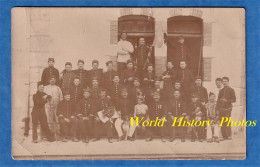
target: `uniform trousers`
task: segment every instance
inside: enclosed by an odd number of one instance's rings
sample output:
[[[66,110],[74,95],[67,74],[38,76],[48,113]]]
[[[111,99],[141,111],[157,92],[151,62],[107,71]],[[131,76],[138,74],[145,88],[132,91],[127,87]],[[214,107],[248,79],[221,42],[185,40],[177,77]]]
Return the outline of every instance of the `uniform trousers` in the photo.
[[[76,117],[72,118],[66,118],[70,121],[68,122],[66,121],[64,117],[60,117],[62,118],[59,118],[60,129],[60,133],[61,137],[65,137],[70,135],[71,134],[74,136],[72,137],[76,137],[78,124],[79,122]]]
[[[222,126],[221,127],[221,132],[224,139],[228,139],[226,138],[231,137],[231,126],[227,126],[228,122],[223,122]],[[221,120],[222,118],[223,117],[227,117],[227,118],[231,117],[231,109],[220,109],[220,113],[219,113],[220,115]]]

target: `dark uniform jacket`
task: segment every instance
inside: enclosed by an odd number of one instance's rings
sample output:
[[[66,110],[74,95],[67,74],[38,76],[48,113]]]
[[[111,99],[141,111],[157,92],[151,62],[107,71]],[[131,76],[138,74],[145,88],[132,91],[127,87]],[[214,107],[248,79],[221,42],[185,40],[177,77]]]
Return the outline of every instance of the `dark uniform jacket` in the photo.
[[[143,85],[143,87],[148,88],[149,89],[154,87],[155,77],[156,77],[154,73],[146,73],[143,77],[144,79],[148,79],[149,80],[144,80],[142,81]]]
[[[175,45],[174,50],[174,54],[173,56],[175,57],[171,57],[171,61],[173,61],[175,66],[175,67],[179,67],[180,62],[181,60],[185,60],[187,63],[188,64],[190,65],[190,56],[191,58],[190,53],[191,55],[189,47],[185,44],[182,44],[178,43],[179,44]]]
[[[192,119],[194,119],[196,115],[196,111],[195,113],[197,107],[199,107],[201,112],[202,112],[202,116],[200,117],[205,117],[206,115],[206,109],[204,105],[202,105],[202,103],[198,101],[196,102],[191,102],[189,106],[189,111],[191,120]]]
[[[168,92],[165,92],[165,89],[157,88],[154,87],[154,88],[149,89],[146,93],[147,104],[148,104],[153,101],[153,93],[157,92],[158,93],[160,94],[160,99],[163,100],[168,100],[166,99],[165,98],[165,94]]]
[[[95,69],[97,70],[92,69],[88,71],[87,74],[88,86],[91,86],[92,84],[92,80],[95,76],[96,77],[100,85],[102,85],[103,70],[104,69]]]
[[[83,116],[84,117],[90,117],[94,115],[94,105],[95,105],[92,99],[90,98],[85,98],[81,99],[78,103],[77,108],[77,112],[78,116],[79,114]]]
[[[228,86],[229,87],[225,87],[220,90],[218,96],[217,104],[217,108],[221,110],[222,109],[227,109],[231,111],[232,109],[232,103],[236,102],[236,98],[234,89],[232,89],[232,88]],[[220,99],[223,99],[224,98],[228,101],[224,102]]]
[[[196,93],[198,95],[200,102],[204,102],[207,103],[208,101],[208,93],[206,88],[202,86],[193,86],[191,90],[192,93]]]
[[[180,79],[182,86],[183,90],[187,92],[190,92],[191,86],[193,82],[194,84],[194,77],[192,73],[189,69],[185,68],[186,69],[179,69],[177,73],[177,77],[179,81]]]
[[[123,87],[121,84],[115,85],[114,83],[108,91],[109,91],[110,98],[111,96],[111,101],[112,101],[115,106],[116,104],[121,97],[121,91]]]
[[[88,87],[87,86],[87,70],[83,69],[78,69],[73,71],[75,75],[79,77],[81,86],[84,88]]]
[[[102,85],[102,86],[108,90],[110,90],[113,84],[113,80],[115,75],[116,75],[117,72],[113,70],[109,71],[108,71],[104,73],[103,72],[103,76],[102,80],[103,78]]]
[[[182,116],[183,113],[186,113],[188,116],[186,104],[181,98],[179,99],[175,99],[174,97],[168,104],[168,114],[173,116],[178,117]]]
[[[71,71],[70,72],[66,72],[65,69],[62,73],[61,84],[61,89],[63,92],[70,89],[70,88],[73,84],[73,81],[76,75]]]
[[[133,56],[134,54],[133,58],[133,62],[134,60],[137,64],[137,66],[138,70],[142,70],[145,69],[146,71],[147,67],[147,66],[151,60],[148,60],[150,61],[146,63],[146,66],[145,63],[148,57],[148,52],[149,54],[150,48],[148,46],[144,45],[141,45],[136,47]]]
[[[72,104],[74,104],[71,101],[63,100],[58,104],[57,111],[57,116],[60,116],[61,115],[66,118],[70,118],[71,116],[75,116],[76,112],[75,109],[74,109]]]
[[[120,98],[116,106],[116,110],[119,111],[121,111],[121,119],[124,120],[125,120],[125,117],[129,117],[133,116],[134,112],[134,104],[130,98]]]
[[[175,82],[177,78],[177,74],[174,68],[170,69],[168,69],[164,72],[163,72],[162,76],[170,75],[171,78],[167,78],[163,79],[164,83],[164,87],[167,88],[173,87],[173,85]]]
[[[99,99],[99,94],[100,92],[103,88],[99,86],[97,87],[93,87],[89,88],[91,89],[91,96],[95,102],[96,101]]]
[[[102,98],[98,99],[97,104],[96,102],[95,107],[96,105],[94,114],[95,118],[97,116],[97,112],[104,110],[107,110],[107,108],[112,106],[112,103],[110,99],[107,98],[101,99]]]
[[[70,88],[71,101],[72,101],[75,107],[76,107],[77,103],[83,98],[83,87],[82,89],[81,85],[75,86],[76,85],[72,85]]]
[[[59,72],[56,68],[52,67],[48,67],[44,69],[41,77],[41,82],[43,82],[44,86],[45,86],[49,84],[49,78],[54,75],[56,78],[56,85],[59,85]]]
[[[47,100],[42,98],[44,97],[43,96],[47,95],[47,94],[43,92],[37,91],[36,94],[33,95],[33,99],[34,105],[32,112],[45,112],[45,105],[47,102]]]
[[[167,107],[166,103],[165,103],[161,100],[157,101],[159,102],[154,101],[149,104],[148,107],[148,114],[150,119],[155,120],[156,118],[157,116],[158,118],[159,119],[166,116],[168,111],[167,112]]]
[[[133,83],[133,81],[128,81],[128,80],[131,76],[134,80],[135,77],[137,77],[136,71],[132,69],[132,70],[127,69],[125,70],[121,73],[121,79],[120,77],[121,81],[121,82],[124,86],[125,85],[128,87],[132,87]]]

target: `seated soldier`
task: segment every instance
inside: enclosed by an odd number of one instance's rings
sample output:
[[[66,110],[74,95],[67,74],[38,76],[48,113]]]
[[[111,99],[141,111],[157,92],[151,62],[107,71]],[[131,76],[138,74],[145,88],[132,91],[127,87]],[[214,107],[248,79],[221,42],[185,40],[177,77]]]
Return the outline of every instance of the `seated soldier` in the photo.
[[[167,69],[164,73],[163,71],[162,77],[164,88],[165,89],[172,89],[173,87],[173,85],[177,77],[177,73],[174,68],[173,63],[170,61],[168,61],[167,64]]]
[[[66,142],[66,138],[71,134],[71,131],[73,135],[73,139],[71,139],[75,142],[78,142],[78,138],[77,140],[76,135],[78,125],[78,121],[76,117],[75,109],[73,108],[72,103],[70,99],[71,97],[69,91],[65,91],[64,96],[64,100],[62,101],[58,104],[57,113],[58,118],[60,126],[60,135],[63,142]]]
[[[93,77],[92,79],[92,83],[90,87],[91,91],[91,98],[95,101],[97,101],[98,100],[100,96],[99,95],[100,92],[103,88],[98,84],[100,83],[97,77]]]
[[[190,107],[190,120],[201,121],[204,119],[206,113],[206,109],[199,100],[197,94],[192,94],[191,98],[192,100],[192,101],[189,107]],[[203,131],[205,127],[201,126],[197,126],[199,127],[192,127],[192,133],[191,142],[195,142],[195,138],[198,137],[199,141],[199,142],[203,142]]]
[[[147,73],[142,77],[144,78],[142,82],[143,86],[148,89],[150,89],[154,87],[155,77],[156,77],[154,73],[153,65],[152,64],[148,64],[147,69]]]
[[[115,111],[112,105],[111,99],[107,98],[106,91],[105,89],[101,89],[99,94],[99,98],[97,102],[95,107],[94,118],[94,128],[95,136],[96,138],[92,141],[95,141],[100,140],[101,130],[104,129],[105,129],[109,144],[110,143],[112,143],[113,122],[112,118],[115,113]]]
[[[153,95],[153,101],[150,102],[148,106],[149,110],[148,109],[149,120],[156,120],[158,117],[158,121],[161,121],[166,118],[165,117],[167,112],[167,108],[166,103],[163,102],[160,98],[160,94],[158,92],[154,92]],[[154,132],[160,132],[160,135],[162,142],[166,142],[165,137],[166,132],[165,131],[166,128],[165,127],[161,127],[155,126],[157,127],[150,126],[152,127],[148,127],[148,129],[149,137],[145,140],[147,141],[151,141],[153,136]]]
[[[219,141],[219,137],[220,129],[219,125],[220,123],[219,116],[219,112],[216,108],[216,98],[215,94],[211,93],[209,95],[209,99],[208,104],[207,102],[205,106],[207,111],[206,114],[206,119],[213,122],[207,129],[207,142],[212,142],[214,141],[218,143]]]
[[[37,85],[38,90],[37,90],[36,94],[33,95],[33,99],[34,105],[31,115],[32,115],[32,135],[33,141],[34,143],[38,143],[37,128],[39,122],[40,124],[40,126],[47,138],[47,140],[51,142],[55,140],[53,137],[53,134],[50,129],[47,122],[47,117],[45,111],[45,104],[49,101],[50,101],[52,97],[43,92],[44,88],[44,83],[42,82],[38,82]]]
[[[78,102],[77,109],[77,115],[79,118],[79,124],[81,140],[85,143],[87,143],[89,142],[90,132],[92,128],[93,120],[94,105],[94,101],[91,98],[91,93],[89,88],[87,88],[83,90],[83,99],[82,99]]]
[[[185,137],[187,129],[187,128],[182,126],[178,126],[181,117],[185,118],[187,115],[186,103],[181,99],[181,95],[179,90],[175,90],[174,92],[174,96],[173,98],[169,100],[168,107],[168,112],[166,120],[167,120],[167,127],[168,127],[170,131],[169,132],[170,137],[169,141],[172,142],[173,142],[176,137],[177,128],[178,130],[179,128],[181,135],[181,142],[185,142]],[[172,126],[176,118],[177,120],[174,126]]]
[[[192,94],[195,93],[198,95],[198,99],[204,106],[208,101],[208,93],[206,88],[202,86],[202,78],[200,77],[196,77],[195,80],[195,85],[193,85],[191,90]]]
[[[128,95],[127,89],[125,88],[124,87],[121,91],[121,99],[120,97],[117,103],[116,108],[116,109],[120,116],[115,122],[115,127],[118,134],[119,140],[120,141],[124,139],[131,140],[129,141],[134,141],[133,137],[132,137],[135,130],[135,126],[130,126],[130,117],[132,117],[134,112],[134,104],[133,102]],[[129,126],[125,128],[126,132],[125,137],[122,130],[122,125]]]
[[[121,83],[127,87],[129,89],[130,87],[131,89],[133,85],[132,84],[134,79],[137,75],[135,70],[134,69],[133,62],[130,60],[128,60],[127,63],[127,69],[122,72],[121,75]]]
[[[164,98],[166,93],[167,93],[169,92],[164,92],[164,88],[163,90],[161,83],[161,79],[160,77],[156,77],[154,83],[154,87],[150,88],[146,93],[147,97],[146,100],[147,98],[147,104],[149,104],[151,100],[152,102],[153,100],[153,93],[156,92],[160,94],[160,100],[168,100]]]

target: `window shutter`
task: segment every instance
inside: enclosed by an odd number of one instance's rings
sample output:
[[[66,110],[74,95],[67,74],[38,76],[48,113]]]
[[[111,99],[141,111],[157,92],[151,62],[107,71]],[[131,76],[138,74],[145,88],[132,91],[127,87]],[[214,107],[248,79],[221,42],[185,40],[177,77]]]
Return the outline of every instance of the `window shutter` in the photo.
[[[110,44],[117,44],[118,40],[118,21],[110,21]]]

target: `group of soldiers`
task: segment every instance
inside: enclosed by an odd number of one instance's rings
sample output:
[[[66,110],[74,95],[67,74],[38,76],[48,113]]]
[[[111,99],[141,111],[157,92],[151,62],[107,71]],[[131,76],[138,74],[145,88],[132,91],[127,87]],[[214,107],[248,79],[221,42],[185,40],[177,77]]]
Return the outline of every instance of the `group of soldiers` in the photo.
[[[55,61],[53,57],[48,59],[48,67],[44,69],[41,80],[38,84],[38,91],[33,95],[34,107],[32,112],[33,134],[33,142],[38,142],[37,131],[38,122],[40,122],[41,128],[48,141],[53,141],[57,139],[55,136],[59,135],[62,141],[67,141],[69,135],[75,143],[80,140],[84,142],[89,142],[89,137],[94,137],[93,141],[98,141],[104,132],[111,144],[114,135],[112,131],[116,130],[119,141],[124,140],[134,141],[137,128],[143,131],[146,137],[146,141],[151,141],[155,135],[160,137],[164,143],[168,137],[170,142],[179,136],[184,143],[187,133],[187,127],[182,127],[172,126],[175,117],[185,117],[185,119],[208,120],[206,119],[214,120],[214,123],[206,132],[204,127],[193,127],[191,133],[191,141],[193,142],[197,139],[201,142],[206,138],[208,142],[214,141],[219,142],[219,137],[220,127],[217,125],[221,117],[231,117],[232,104],[236,101],[235,93],[233,89],[229,87],[229,77],[216,78],[216,84],[218,88],[217,92],[208,94],[207,89],[202,86],[202,79],[200,76],[194,77],[187,65],[185,57],[178,59],[179,66],[175,66],[176,62],[169,60],[167,62],[167,69],[162,75],[156,76],[154,72],[154,66],[145,60],[149,58],[150,48],[145,47],[142,37],[139,42],[143,48],[137,48],[131,51],[131,46],[126,41],[122,41],[118,50],[118,70],[114,71],[114,65],[112,61],[106,62],[107,71],[105,72],[99,68],[99,63],[96,59],[92,61],[92,69],[88,71],[84,69],[84,61],[79,59],[77,63],[78,69],[72,71],[72,62],[65,63],[65,69],[60,73],[54,66]],[[131,117],[135,118],[142,117],[146,120],[162,120],[165,118],[166,122],[163,127],[146,127],[131,125],[130,120]],[[224,140],[231,138],[231,129],[224,124],[221,128],[221,133]],[[130,55],[129,59],[124,63],[125,55],[129,54],[125,49],[119,48],[124,46],[130,47],[130,51],[135,52],[135,57]],[[140,60],[141,53],[147,55]],[[126,39],[125,34],[122,34],[122,38]]]

